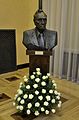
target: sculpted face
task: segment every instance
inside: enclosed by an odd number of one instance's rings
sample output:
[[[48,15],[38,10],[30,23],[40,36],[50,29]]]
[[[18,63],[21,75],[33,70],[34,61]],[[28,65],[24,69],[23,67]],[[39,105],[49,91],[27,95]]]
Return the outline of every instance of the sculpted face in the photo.
[[[34,16],[34,22],[36,26],[37,29],[41,32],[46,29],[47,17],[47,16],[43,11],[41,12],[37,12]]]

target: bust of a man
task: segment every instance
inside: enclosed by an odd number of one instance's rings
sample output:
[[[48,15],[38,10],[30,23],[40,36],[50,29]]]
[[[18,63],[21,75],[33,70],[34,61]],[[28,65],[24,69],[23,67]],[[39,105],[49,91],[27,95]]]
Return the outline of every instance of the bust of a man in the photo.
[[[57,32],[55,31],[50,30],[46,29],[47,19],[47,15],[42,11],[44,10],[39,9],[39,11],[38,9],[34,15],[34,19],[33,20],[36,27],[32,29],[24,31],[23,34],[23,43],[28,50],[52,50],[52,48],[54,48],[57,44]]]

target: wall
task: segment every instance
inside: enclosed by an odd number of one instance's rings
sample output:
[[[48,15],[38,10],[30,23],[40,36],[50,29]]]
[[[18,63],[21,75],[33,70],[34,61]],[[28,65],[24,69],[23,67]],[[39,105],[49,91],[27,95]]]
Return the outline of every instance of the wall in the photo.
[[[33,15],[37,9],[38,6],[37,1],[39,0],[29,0],[31,1],[27,0],[0,0],[0,29],[16,29],[16,50],[17,54],[16,52],[17,56],[17,65],[27,63],[29,62],[28,56],[26,56],[26,49],[23,45],[22,43],[23,35],[23,31],[27,29],[29,29],[33,27],[34,27],[33,20]]]

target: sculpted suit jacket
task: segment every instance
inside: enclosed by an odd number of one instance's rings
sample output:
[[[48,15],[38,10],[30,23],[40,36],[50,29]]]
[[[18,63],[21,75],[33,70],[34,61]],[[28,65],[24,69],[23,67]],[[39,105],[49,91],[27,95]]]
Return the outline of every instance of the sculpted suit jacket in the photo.
[[[57,44],[57,32],[56,31],[52,31],[47,29],[44,31],[45,45],[45,47],[43,48],[40,47],[38,43],[37,36],[36,38],[36,33],[35,29],[31,29],[31,30],[24,31],[23,34],[23,43],[27,49],[32,50],[50,50],[56,46]]]

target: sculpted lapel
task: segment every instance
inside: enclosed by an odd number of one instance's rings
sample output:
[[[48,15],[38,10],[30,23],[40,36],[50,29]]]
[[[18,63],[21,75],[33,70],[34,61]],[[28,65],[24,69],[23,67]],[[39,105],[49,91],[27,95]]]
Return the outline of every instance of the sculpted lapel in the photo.
[[[34,45],[39,46],[38,43],[35,31],[35,29],[32,30],[32,34],[31,38],[30,38]]]

